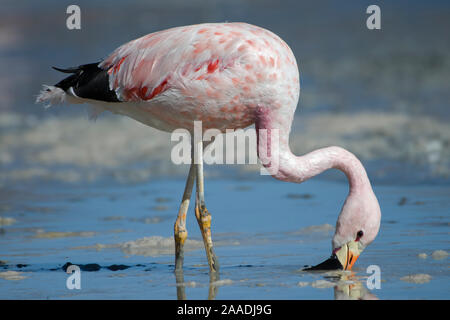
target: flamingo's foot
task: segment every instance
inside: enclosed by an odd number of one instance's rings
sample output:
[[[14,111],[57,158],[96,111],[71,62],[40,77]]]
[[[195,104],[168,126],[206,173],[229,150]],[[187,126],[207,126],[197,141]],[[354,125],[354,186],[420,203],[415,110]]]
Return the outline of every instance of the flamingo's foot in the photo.
[[[212,240],[211,235],[211,215],[203,204],[199,206],[197,204],[195,208],[195,213],[202,235],[207,257],[209,266],[211,272],[219,272],[219,263],[217,258],[214,252]]]

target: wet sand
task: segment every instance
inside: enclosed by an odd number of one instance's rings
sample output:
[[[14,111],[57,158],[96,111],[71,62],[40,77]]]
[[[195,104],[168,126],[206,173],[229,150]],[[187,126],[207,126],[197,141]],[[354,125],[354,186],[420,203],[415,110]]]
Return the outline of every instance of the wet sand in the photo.
[[[320,180],[310,181],[300,185],[279,182],[269,177],[258,177],[253,180],[240,181],[221,179],[207,179],[207,205],[213,216],[212,233],[221,266],[219,278],[210,278],[200,233],[191,207],[187,222],[189,237],[186,246],[185,267],[182,279],[174,277],[172,229],[184,183],[181,179],[160,179],[140,184],[47,185],[32,191],[19,188],[1,190],[11,196],[1,202],[1,216],[14,218],[14,223],[1,226],[0,243],[0,299],[175,299],[180,296],[189,299],[243,299],[251,297],[257,299],[448,299],[450,279],[448,264],[449,188],[441,186],[402,187],[375,186],[383,214],[381,230],[377,239],[360,257],[352,272],[326,273],[300,271],[304,266],[316,264],[329,256],[335,221],[347,191],[346,184]],[[65,271],[71,263],[81,267],[81,290],[70,290],[65,287],[69,276]],[[381,289],[367,289],[366,281],[371,274],[366,272],[369,265],[378,265],[381,270]],[[154,209],[163,202],[166,209]],[[409,200],[401,204],[402,197]]]

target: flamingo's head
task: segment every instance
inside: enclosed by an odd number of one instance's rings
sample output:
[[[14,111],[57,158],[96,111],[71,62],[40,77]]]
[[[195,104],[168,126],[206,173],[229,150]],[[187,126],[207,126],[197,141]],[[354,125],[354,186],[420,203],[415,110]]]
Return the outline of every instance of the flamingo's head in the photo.
[[[332,241],[333,253],[337,258],[341,264],[344,270],[350,270],[363,250],[375,239],[378,233],[380,225],[381,215],[380,207],[377,199],[371,187],[350,193],[345,202],[337,221],[335,234]]]
[[[324,262],[314,267],[305,270],[314,270],[337,269],[350,270],[364,249],[374,240],[378,233],[381,219],[381,213],[378,201],[370,186],[365,189],[350,193],[345,202],[337,221],[335,233],[332,242],[332,254],[330,258]]]

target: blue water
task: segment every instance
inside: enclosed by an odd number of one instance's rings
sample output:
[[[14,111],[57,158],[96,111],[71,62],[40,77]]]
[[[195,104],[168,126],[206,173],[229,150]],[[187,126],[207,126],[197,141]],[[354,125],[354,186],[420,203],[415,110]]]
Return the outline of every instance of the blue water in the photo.
[[[4,262],[0,271],[16,271],[27,278],[20,280],[0,279],[0,298],[39,299],[177,299],[177,288],[183,288],[187,299],[207,299],[211,288],[205,254],[202,246],[186,252],[184,271],[185,287],[176,285],[173,252],[145,256],[145,250],[134,254],[113,245],[151,236],[171,238],[179,200],[184,182],[180,180],[158,180],[143,184],[55,188],[45,187],[28,194],[24,193],[21,202],[9,201],[10,208],[3,215],[16,218],[16,223],[4,227],[0,240],[0,256]],[[348,189],[345,184],[322,181],[312,181],[299,185],[278,182],[268,177],[262,177],[251,181],[239,181],[216,179],[207,180],[206,203],[213,216],[212,231],[221,268],[219,285],[214,286],[215,299],[333,299],[336,293],[343,292],[343,284],[326,274],[300,272],[304,266],[319,263],[330,255],[332,228],[307,232],[303,227],[333,225]],[[430,256],[437,249],[449,251],[448,233],[449,187],[390,187],[376,186],[375,191],[379,197],[383,216],[380,232],[375,242],[362,254],[349,277],[352,289],[356,283],[364,288],[364,294],[381,299],[448,299],[450,279],[447,258],[436,260]],[[97,264],[101,269],[97,271],[81,271],[81,290],[69,290],[66,286],[67,275],[61,267],[68,262],[78,265]],[[366,284],[367,268],[371,265],[378,265],[381,271],[381,289],[368,290]],[[201,241],[201,236],[191,207],[187,222],[189,239]],[[432,280],[424,284],[409,283],[399,279],[410,274],[429,274]],[[86,235],[43,238],[35,238],[44,232],[92,232]],[[332,281],[331,287],[317,288],[311,285],[318,280]],[[113,271],[107,269],[113,265],[126,265],[128,269]],[[427,253],[427,259],[418,258],[419,253]],[[112,246],[97,249],[98,244]],[[306,286],[299,286],[298,282],[307,282]],[[21,190],[11,190],[13,195]],[[154,217],[159,220],[144,220]],[[349,296],[336,294],[340,298]]]

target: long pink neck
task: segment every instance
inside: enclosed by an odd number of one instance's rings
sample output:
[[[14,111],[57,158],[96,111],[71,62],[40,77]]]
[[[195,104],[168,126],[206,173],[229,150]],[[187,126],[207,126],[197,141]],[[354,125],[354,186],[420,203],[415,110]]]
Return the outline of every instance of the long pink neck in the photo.
[[[287,125],[284,118],[279,119],[272,117],[267,113],[260,113],[257,118],[255,125],[258,139],[258,156],[271,175],[276,178],[284,181],[300,183],[313,177],[329,169],[337,169],[345,173],[349,181],[350,193],[359,191],[367,188],[371,188],[369,179],[363,166],[359,160],[350,152],[342,148],[333,146],[316,150],[302,156],[297,156],[292,153],[289,146],[290,121]]]

